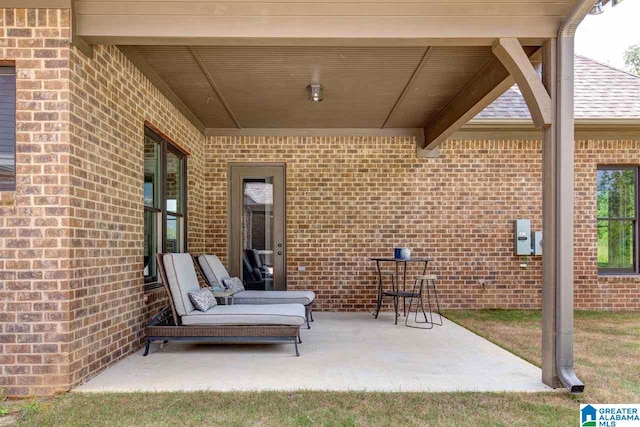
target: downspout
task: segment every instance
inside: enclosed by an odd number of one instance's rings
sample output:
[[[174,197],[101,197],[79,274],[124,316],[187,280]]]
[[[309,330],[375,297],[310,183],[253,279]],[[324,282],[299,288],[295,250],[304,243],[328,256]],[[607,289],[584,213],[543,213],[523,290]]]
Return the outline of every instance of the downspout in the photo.
[[[558,190],[556,194],[557,200],[557,229],[559,245],[556,249],[557,263],[556,268],[556,368],[559,381],[572,393],[583,393],[584,385],[578,378],[574,370],[573,342],[574,338],[573,327],[574,323],[573,300],[573,247],[574,209],[573,204],[574,176],[574,39],[577,27],[595,4],[595,0],[579,0],[559,28],[557,39],[557,81],[556,118],[557,164],[566,166],[557,168]]]

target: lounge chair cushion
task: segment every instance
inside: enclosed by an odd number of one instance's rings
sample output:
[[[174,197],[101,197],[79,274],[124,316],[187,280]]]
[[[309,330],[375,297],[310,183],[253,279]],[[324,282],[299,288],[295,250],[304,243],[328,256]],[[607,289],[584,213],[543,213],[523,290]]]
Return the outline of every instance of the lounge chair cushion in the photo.
[[[297,326],[305,324],[305,309],[303,305],[299,304],[281,304],[277,305],[218,305],[209,309],[205,312],[194,310],[187,315],[181,317],[182,325],[276,325]]]
[[[195,309],[204,312],[208,310],[208,309],[217,305],[217,301],[213,294],[209,288],[202,288],[196,291],[189,292],[189,298],[193,305]]]
[[[224,287],[228,290],[234,291],[236,293],[245,291],[245,288],[242,282],[239,278],[235,277],[231,278],[228,278],[223,280]]]
[[[305,305],[309,305],[315,300],[316,296],[314,292],[310,291],[254,291],[248,290],[234,294],[235,304],[285,304],[296,303]]]
[[[189,297],[189,293],[200,289],[192,258],[188,253],[176,253],[174,254],[164,254],[163,259],[167,279],[177,314],[183,316],[193,311],[194,307]]]
[[[199,255],[198,260],[209,285],[215,287],[223,287],[222,281],[230,277],[226,269],[220,260],[216,255]]]
[[[311,291],[258,291],[253,290],[240,292],[235,294],[235,304],[278,304],[299,303],[304,305],[308,305],[314,301],[316,297],[315,293]],[[222,281],[230,277],[224,266],[216,255],[199,255],[198,260],[210,286],[223,286]],[[269,281],[272,279],[265,279],[264,280]]]

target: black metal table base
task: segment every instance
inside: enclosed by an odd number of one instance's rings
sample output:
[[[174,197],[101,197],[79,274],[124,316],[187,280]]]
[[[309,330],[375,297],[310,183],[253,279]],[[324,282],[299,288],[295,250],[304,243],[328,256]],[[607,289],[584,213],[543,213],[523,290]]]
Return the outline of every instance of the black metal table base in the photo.
[[[378,291],[376,311],[373,315],[377,320],[384,297],[392,297],[394,306],[395,318],[395,324],[397,324],[397,320],[400,315],[399,311],[400,297],[403,301],[403,313],[405,317],[408,316],[406,298],[417,298],[416,292],[410,292],[406,291],[407,263],[412,262],[424,263],[422,275],[426,274],[428,263],[432,260],[429,258],[415,258],[407,259],[385,258],[372,258],[376,263],[378,278]],[[395,273],[387,273],[391,275],[392,291],[384,291],[383,276],[381,266],[381,262],[395,262]],[[402,281],[402,290],[400,290],[400,264],[403,264]]]

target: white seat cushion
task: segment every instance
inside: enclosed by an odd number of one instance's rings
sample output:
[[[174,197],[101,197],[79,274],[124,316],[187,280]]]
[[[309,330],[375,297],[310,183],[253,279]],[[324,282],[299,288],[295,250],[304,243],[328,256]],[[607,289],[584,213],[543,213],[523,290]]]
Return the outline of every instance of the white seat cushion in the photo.
[[[189,297],[189,292],[198,291],[200,288],[192,258],[188,253],[171,253],[163,255],[163,261],[171,295],[178,315],[182,316],[194,310],[194,307]]]
[[[181,317],[182,325],[276,325],[299,326],[305,323],[306,319],[304,306],[300,304],[256,305],[218,305],[209,309],[205,312],[194,310],[187,315]]]
[[[230,278],[230,277],[226,269],[220,260],[216,255],[200,255],[197,259],[202,270],[209,285],[213,287],[223,287],[223,280]]]
[[[287,304],[296,303],[305,305],[309,305],[315,300],[316,296],[314,292],[310,291],[263,291],[247,290],[235,294],[235,304]]]

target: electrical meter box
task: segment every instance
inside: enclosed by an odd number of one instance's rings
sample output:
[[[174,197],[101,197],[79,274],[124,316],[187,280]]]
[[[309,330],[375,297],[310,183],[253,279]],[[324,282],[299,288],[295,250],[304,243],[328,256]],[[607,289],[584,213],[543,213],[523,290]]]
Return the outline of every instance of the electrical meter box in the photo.
[[[515,255],[532,255],[531,232],[531,224],[529,219],[518,219],[514,221],[514,237]]]
[[[538,256],[543,254],[542,250],[543,232],[541,231],[534,231],[533,234],[533,255],[534,255]]]

